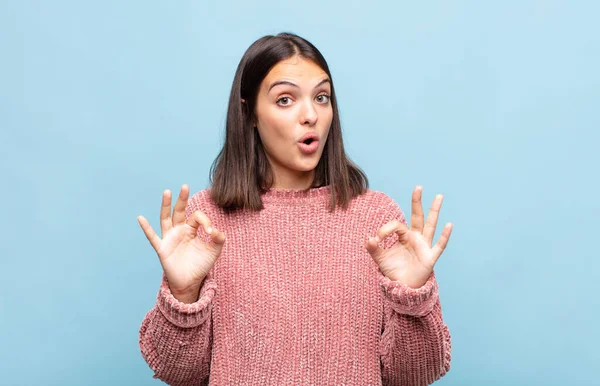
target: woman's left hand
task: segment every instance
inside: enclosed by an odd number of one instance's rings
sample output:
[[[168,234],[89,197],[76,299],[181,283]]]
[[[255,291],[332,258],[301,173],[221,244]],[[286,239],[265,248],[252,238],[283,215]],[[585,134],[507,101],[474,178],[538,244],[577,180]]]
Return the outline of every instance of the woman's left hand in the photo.
[[[425,284],[433,270],[434,266],[447,244],[453,227],[453,223],[447,223],[442,232],[441,236],[436,245],[432,248],[432,242],[437,224],[439,213],[444,196],[440,194],[435,197],[425,224],[423,211],[421,203],[422,187],[417,185],[412,196],[412,207],[411,228],[395,219],[389,222],[378,229],[376,237],[370,237],[366,245],[367,250],[378,265],[381,272],[391,280],[400,282],[412,288],[419,288]],[[389,249],[382,248],[377,244],[394,233],[398,233],[398,241]]]

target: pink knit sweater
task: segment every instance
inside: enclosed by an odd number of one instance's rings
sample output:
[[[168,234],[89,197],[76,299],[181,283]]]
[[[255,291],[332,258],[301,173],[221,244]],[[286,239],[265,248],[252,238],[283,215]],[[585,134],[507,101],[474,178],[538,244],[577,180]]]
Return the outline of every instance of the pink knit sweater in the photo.
[[[181,303],[171,295],[164,273],[155,306],[144,316],[139,333],[139,343],[143,357],[158,378],[171,385],[429,385],[450,370],[451,340],[449,331],[443,320],[435,273],[422,288],[413,289],[385,277],[364,247],[367,237],[375,235],[378,228],[394,218],[406,223],[403,212],[391,198],[381,192],[371,190],[353,199],[345,212],[338,207],[333,214],[327,211],[330,188],[326,186],[307,191],[272,189],[262,196],[265,208],[259,212],[244,212],[227,215],[210,199],[209,188],[198,192],[188,200],[187,217],[195,210],[202,210],[227,237],[222,253],[203,283],[198,300],[192,304]],[[394,233],[381,243],[387,248],[398,240]],[[200,226],[199,235],[205,242],[210,238]]]

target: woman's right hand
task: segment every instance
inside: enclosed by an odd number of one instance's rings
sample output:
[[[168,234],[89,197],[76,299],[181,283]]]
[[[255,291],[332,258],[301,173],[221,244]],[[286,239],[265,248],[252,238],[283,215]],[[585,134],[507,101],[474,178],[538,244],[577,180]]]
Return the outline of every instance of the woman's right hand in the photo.
[[[138,221],[147,238],[157,253],[169,284],[170,289],[175,298],[186,303],[192,303],[197,301],[202,282],[219,257],[225,241],[225,234],[217,230],[212,224],[210,219],[201,211],[195,211],[187,220],[185,211],[189,195],[189,187],[185,183],[181,189],[179,197],[176,203],[171,218],[171,194],[168,189],[163,192],[160,218],[162,239],[155,233],[147,220],[144,216],[138,216]],[[200,224],[211,237],[207,244],[198,237],[197,232]]]

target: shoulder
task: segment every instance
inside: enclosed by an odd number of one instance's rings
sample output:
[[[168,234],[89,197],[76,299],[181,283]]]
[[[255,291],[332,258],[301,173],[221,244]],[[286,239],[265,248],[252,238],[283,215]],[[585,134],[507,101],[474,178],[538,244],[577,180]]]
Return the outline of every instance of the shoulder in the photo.
[[[368,189],[366,193],[364,194],[365,198],[365,204],[370,205],[378,209],[379,212],[385,222],[391,221],[393,219],[397,219],[402,222],[406,222],[404,214],[402,210],[395,200],[389,195],[381,191],[374,190]]]
[[[191,198],[189,199],[198,202],[205,202],[210,199],[210,188],[205,188],[193,194]]]
[[[210,192],[210,188],[205,188],[193,194],[188,200],[186,211],[190,213],[197,210],[200,210],[204,212],[212,212],[217,211],[218,207],[212,199]]]
[[[369,189],[362,195],[361,203],[370,206],[374,208],[378,208],[383,211],[388,211],[398,207],[398,206],[394,199],[387,194],[381,191]]]

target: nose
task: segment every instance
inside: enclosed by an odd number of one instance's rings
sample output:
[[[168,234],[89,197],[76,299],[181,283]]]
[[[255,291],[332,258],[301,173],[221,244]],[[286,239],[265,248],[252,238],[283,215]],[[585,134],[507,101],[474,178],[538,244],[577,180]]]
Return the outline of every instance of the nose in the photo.
[[[307,101],[309,102],[304,103],[301,112],[301,124],[307,124],[310,126],[314,125],[317,121],[318,117],[317,110],[316,110],[314,105],[313,105],[312,101]]]

